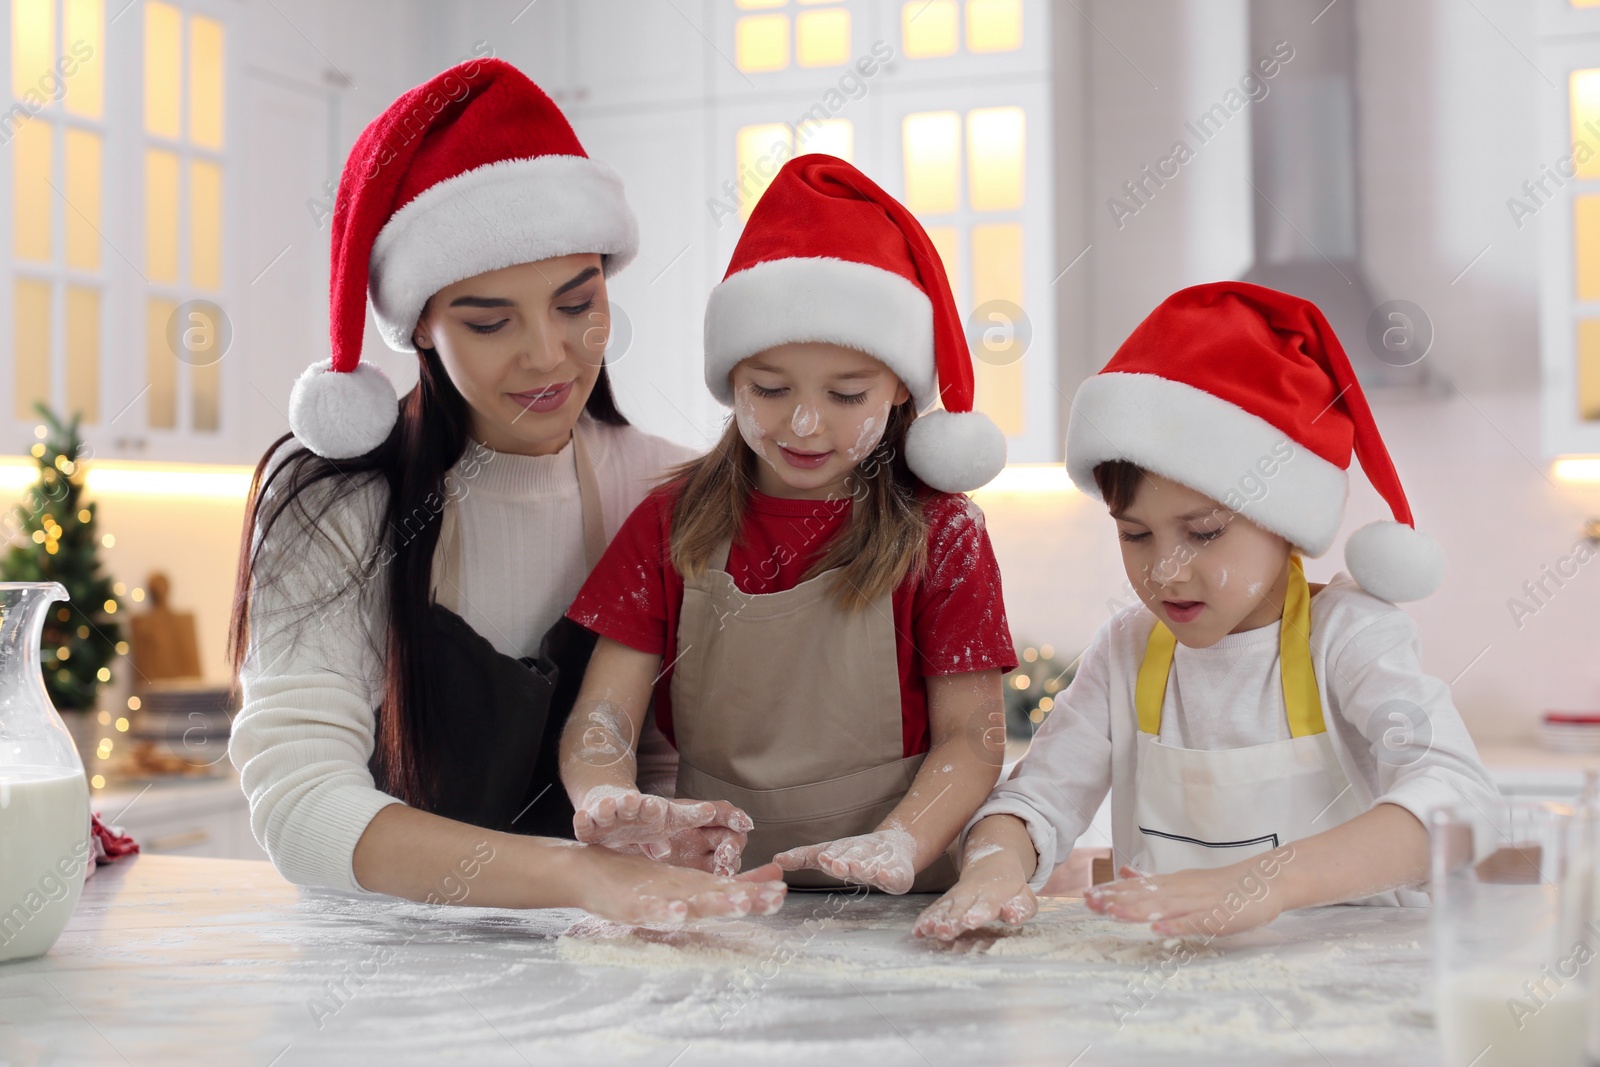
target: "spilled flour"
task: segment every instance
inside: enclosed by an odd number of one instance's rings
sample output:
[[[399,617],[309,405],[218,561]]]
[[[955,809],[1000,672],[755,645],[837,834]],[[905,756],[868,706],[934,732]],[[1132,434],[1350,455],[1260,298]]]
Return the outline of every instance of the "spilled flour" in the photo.
[[[573,923],[553,939],[556,958],[582,968],[638,974],[655,997],[671,983],[695,982],[696,993],[679,1006],[697,1005],[716,1020],[715,1040],[728,1043],[741,1031],[765,1041],[815,1008],[818,997],[853,999],[892,995],[902,1011],[926,1004],[918,1019],[961,1046],[983,1047],[982,1005],[1043,995],[1051,1007],[1033,1021],[1053,1033],[1111,1048],[1183,1051],[1209,1048],[1302,1054],[1325,1047],[1349,1054],[1404,1049],[1409,1063],[1431,1054],[1433,1037],[1422,995],[1428,974],[1427,958],[1415,934],[1427,914],[1403,909],[1341,908],[1284,916],[1270,927],[1228,939],[1168,938],[1091,913],[1077,899],[1045,898],[1038,918],[1017,928],[994,924],[948,944],[914,939],[909,932],[916,915],[932,898],[868,896],[829,906],[840,897],[793,894],[785,908],[789,921],[753,920],[667,929],[628,927],[586,918]],[[858,1003],[867,1016],[828,1037],[873,1035],[877,1016]],[[616,1037],[634,1045],[648,1040],[644,1023],[629,1023]]]

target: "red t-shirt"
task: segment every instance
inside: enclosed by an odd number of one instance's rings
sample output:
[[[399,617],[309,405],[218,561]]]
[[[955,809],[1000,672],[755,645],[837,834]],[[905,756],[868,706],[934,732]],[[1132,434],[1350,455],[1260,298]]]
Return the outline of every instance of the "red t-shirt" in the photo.
[[[1014,668],[1018,663],[1005,614],[1000,575],[980,510],[965,495],[929,491],[923,502],[928,528],[928,562],[920,578],[904,578],[891,594],[900,683],[904,756],[926,752],[930,746],[926,676]],[[566,614],[572,621],[640,651],[675,659],[684,580],[671,563],[669,541],[677,484],[669,484],[650,493],[625,521]],[[791,590],[849,520],[852,500],[781,499],[752,489],[741,535],[733,540],[726,569],[741,592],[763,594]],[[657,724],[669,741],[673,739],[669,665],[657,682],[654,695]]]

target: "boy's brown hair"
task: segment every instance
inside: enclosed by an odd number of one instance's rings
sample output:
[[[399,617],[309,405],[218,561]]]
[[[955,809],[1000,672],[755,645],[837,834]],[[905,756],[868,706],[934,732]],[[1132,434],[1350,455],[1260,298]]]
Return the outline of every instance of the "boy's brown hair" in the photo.
[[[1096,465],[1092,471],[1094,479],[1109,512],[1114,515],[1123,512],[1133,503],[1140,481],[1146,477],[1146,470],[1128,460],[1109,460]]]

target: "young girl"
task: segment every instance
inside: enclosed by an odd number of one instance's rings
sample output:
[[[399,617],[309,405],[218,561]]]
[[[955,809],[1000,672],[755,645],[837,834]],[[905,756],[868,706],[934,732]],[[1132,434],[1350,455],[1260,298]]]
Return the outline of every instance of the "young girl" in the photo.
[[[1067,442],[1067,469],[1079,489],[1104,499],[1118,529],[1127,576],[1142,603],[1118,612],[1095,636],[1072,683],[1012,774],[981,807],[967,833],[961,882],[920,916],[915,933],[947,939],[996,918],[1019,923],[1035,913],[1035,895],[1111,789],[1114,856],[1123,880],[1088,890],[1088,907],[1119,919],[1151,923],[1155,933],[1215,935],[1261,925],[1287,909],[1338,902],[1426,904],[1414,889],[1429,874],[1425,813],[1453,800],[1488,805],[1496,794],[1443,682],[1421,673],[1415,623],[1389,602],[1426,597],[1443,575],[1438,546],[1415,530],[1400,483],[1345,354],[1320,311],[1299,297],[1228,281],[1181,290],[1153,312],[1074,401]],[[1344,555],[1350,573],[1308,586],[1299,554],[1321,555],[1341,525],[1351,447],[1397,521],[1367,525],[1351,535]]]
[[[1004,463],[1004,441],[994,424],[972,410],[972,367],[951,293],[933,245],[912,215],[854,168],[832,157],[809,154],[784,166],[751,215],[723,281],[710,297],[705,326],[707,385],[736,414],[707,456],[683,465],[630,516],[568,613],[600,635],[563,742],[562,777],[574,802],[579,840],[667,852],[666,833],[707,818],[706,800],[736,805],[731,829],[749,831],[742,857],[753,866],[775,857],[793,885],[866,884],[892,893],[948,887],[956,875],[948,847],[997,777],[1001,673],[1016,667],[997,568],[979,511],[960,492],[988,482]],[[657,720],[680,754],[675,801],[638,792],[632,749],[653,693]],[[718,872],[737,870],[740,850],[731,839],[715,855]],[[917,416],[941,394],[945,411]]]

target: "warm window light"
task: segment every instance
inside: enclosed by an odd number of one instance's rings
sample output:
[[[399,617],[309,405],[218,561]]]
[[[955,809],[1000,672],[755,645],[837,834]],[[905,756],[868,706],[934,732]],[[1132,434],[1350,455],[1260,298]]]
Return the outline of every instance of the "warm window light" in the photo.
[[[1014,463],[1008,465],[988,484],[975,491],[978,494],[1039,494],[1052,493],[1075,494],[1077,490],[1070,481],[1063,463]]]
[[[195,497],[244,500],[248,494],[253,467],[98,460],[89,466],[85,489],[93,496],[150,496]],[[20,457],[0,458],[0,490],[20,491],[33,484],[37,477],[37,465]]]
[[[803,123],[797,128],[799,142],[796,146],[796,154],[822,153],[834,156],[847,162],[853,162],[853,123],[847,119],[830,119],[822,121]]]
[[[53,246],[51,227],[54,193],[51,187],[53,144],[53,126],[42,118],[33,118],[19,127],[11,141],[13,192],[13,252],[18,259],[47,263],[52,260]]]
[[[1575,163],[1577,179],[1600,178],[1600,139],[1586,127],[1593,121],[1600,129],[1600,69],[1584,69],[1571,72],[1569,80],[1571,131],[1570,141],[1575,144],[1581,142],[1596,150],[1585,162]]]
[[[148,0],[144,5],[144,96],[146,133],[176,140],[181,134],[181,101],[180,80],[182,71],[180,67],[182,27],[180,12],[171,5]]]
[[[951,55],[957,51],[959,40],[959,17],[957,0],[908,0],[901,8],[902,50],[909,59],[932,58]]]
[[[1025,121],[1022,107],[1008,106],[971,110],[967,117],[969,193],[972,208],[976,211],[1016,210],[1022,207],[1024,195],[1024,143]]]
[[[21,419],[36,415],[32,407],[33,398],[50,396],[51,306],[51,287],[49,283],[27,278],[17,278],[13,285],[13,396],[15,417]],[[39,454],[43,455],[43,444],[36,444]]]
[[[1564,482],[1589,484],[1600,483],[1600,456],[1569,456],[1558,458],[1553,465],[1553,472],[1556,478]]]
[[[75,128],[67,128],[64,138],[65,187],[64,198],[70,206],[65,212],[65,253],[68,266],[92,271],[100,268],[102,141],[99,134]]]
[[[735,25],[735,62],[739,70],[746,72],[769,72],[783,69],[789,65],[789,20],[787,15],[775,14],[741,17]]]
[[[792,147],[790,127],[782,122],[744,126],[736,133],[737,186],[740,191],[741,218],[747,220],[755,204],[774,178],[778,170],[790,156]]]
[[[191,16],[189,20],[189,138],[192,143],[206,148],[221,149],[223,142],[223,120],[224,80],[223,75],[224,31],[221,23],[199,16]]]
[[[966,0],[967,27],[966,40],[968,51],[974,53],[988,53],[1015,50],[1021,47],[1022,21],[1021,0]]]
[[[1585,421],[1600,420],[1600,319],[1589,318],[1578,321],[1576,373],[1576,387],[1579,418]]]
[[[53,69],[55,58],[54,33],[54,0],[12,0],[12,60],[13,96],[19,98],[29,91],[39,93],[37,81]]]
[[[736,0],[736,5],[739,9],[748,10],[754,10],[780,8],[784,6],[787,0]]]
[[[844,65],[850,61],[851,17],[849,8],[837,7],[799,13],[795,16],[796,61],[799,66],[807,68]]]
[[[907,207],[916,214],[949,214],[959,208],[961,119],[957,111],[915,113],[905,116],[903,127],[904,182]]]
[[[102,0],[66,0],[64,7],[63,41],[69,51],[89,50],[89,58],[79,64],[72,78],[70,89],[63,99],[63,105],[68,112],[92,119],[101,119],[103,110],[103,93],[104,21]]]

